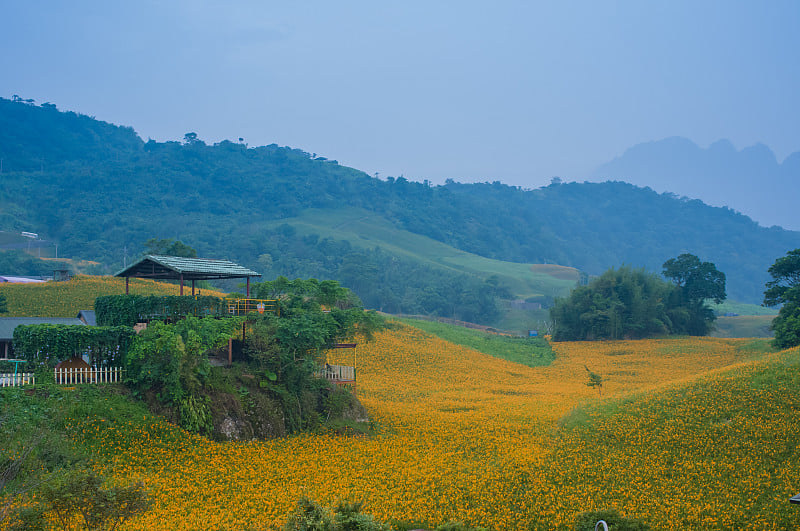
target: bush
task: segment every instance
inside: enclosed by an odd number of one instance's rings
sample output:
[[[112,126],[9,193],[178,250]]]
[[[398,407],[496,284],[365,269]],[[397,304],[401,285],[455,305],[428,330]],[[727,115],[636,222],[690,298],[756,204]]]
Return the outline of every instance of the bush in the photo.
[[[14,527],[18,529],[41,529],[47,513],[53,513],[62,529],[69,529],[77,519],[83,528],[92,529],[114,530],[132,517],[148,510],[152,503],[141,483],[124,486],[114,486],[104,489],[104,478],[89,470],[78,469],[63,474],[43,486],[39,496],[40,504],[22,509],[15,514],[16,522]]]
[[[359,502],[343,502],[338,504],[334,511],[322,507],[308,498],[304,497],[299,500],[296,510],[290,516],[284,528],[287,531],[387,531],[391,529],[388,525],[377,522],[372,516],[361,512],[363,503]]]

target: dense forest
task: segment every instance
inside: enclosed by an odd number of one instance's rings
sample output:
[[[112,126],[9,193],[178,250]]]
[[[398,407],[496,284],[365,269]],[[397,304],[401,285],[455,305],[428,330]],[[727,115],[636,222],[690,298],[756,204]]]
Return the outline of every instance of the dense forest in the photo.
[[[33,231],[58,244],[58,257],[97,260],[112,274],[142,250],[143,243],[152,237],[179,239],[197,250],[198,256],[228,258],[264,273],[267,279],[280,275],[337,279],[357,293],[368,307],[408,313],[432,313],[469,320],[490,321],[498,297],[513,296],[486,275],[453,274],[388,252],[380,240],[367,248],[334,238],[295,233],[292,226],[275,222],[300,215],[309,209],[360,208],[380,215],[401,230],[419,234],[480,256],[519,263],[558,263],[594,275],[621,264],[657,272],[666,258],[689,252],[712,262],[727,275],[729,298],[746,302],[760,303],[769,265],[789,249],[800,247],[800,233],[761,226],[739,213],[620,182],[592,183],[554,183],[541,189],[527,190],[498,183],[463,184],[451,181],[439,186],[390,177],[383,180],[304,151],[274,145],[253,147],[227,140],[210,146],[189,132],[181,142],[142,141],[131,127],[120,127],[71,112],[61,112],[53,105],[0,99],[0,231]]]

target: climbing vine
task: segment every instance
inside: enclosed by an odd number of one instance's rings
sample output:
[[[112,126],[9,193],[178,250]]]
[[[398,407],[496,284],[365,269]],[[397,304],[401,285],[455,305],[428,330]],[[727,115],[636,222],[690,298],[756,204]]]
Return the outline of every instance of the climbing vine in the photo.
[[[154,320],[176,320],[191,315],[199,317],[212,316],[216,317],[227,315],[223,299],[212,296],[155,296],[133,295],[111,295],[99,297],[95,300],[95,310],[98,324],[105,326],[132,326],[139,322]]]
[[[98,367],[115,366],[121,365],[135,335],[134,329],[126,326],[94,327],[79,325],[65,325],[39,324],[37,325],[22,325],[15,328],[13,338],[16,355],[31,362],[52,366],[59,362],[75,356],[86,354],[90,357],[91,364]]]

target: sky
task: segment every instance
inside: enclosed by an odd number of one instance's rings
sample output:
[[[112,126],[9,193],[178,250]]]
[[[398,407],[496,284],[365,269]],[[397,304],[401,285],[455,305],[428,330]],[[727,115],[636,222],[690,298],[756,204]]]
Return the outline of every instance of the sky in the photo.
[[[19,96],[134,128],[144,140],[180,140],[189,131],[208,143],[242,138],[251,146],[275,143],[315,153],[370,173],[438,184],[449,178],[463,182],[496,181],[532,189],[548,184],[553,177],[581,181],[594,169],[636,144],[674,136],[686,137],[704,148],[718,139],[728,139],[739,149],[761,142],[773,149],[779,161],[800,148],[800,2],[686,1],[417,1],[162,1],[0,1],[0,97]]]

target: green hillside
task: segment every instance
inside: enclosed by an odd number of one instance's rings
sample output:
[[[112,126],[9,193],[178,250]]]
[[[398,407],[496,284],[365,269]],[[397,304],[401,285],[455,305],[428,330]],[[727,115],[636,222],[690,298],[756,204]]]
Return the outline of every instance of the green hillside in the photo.
[[[497,323],[505,318],[509,299],[523,298],[546,304],[573,285],[579,271],[592,276],[622,264],[659,272],[664,261],[687,251],[713,263],[727,275],[729,299],[759,304],[770,264],[789,250],[800,247],[800,233],[760,226],[737,212],[618,182],[553,184],[533,191],[496,183],[463,184],[451,181],[439,187],[392,177],[382,180],[297,149],[275,145],[252,147],[226,140],[212,146],[189,134],[182,142],[143,142],[133,130],[60,110],[50,103],[40,106],[0,99],[0,156],[3,160],[0,232],[35,232],[58,247],[58,257],[99,261],[98,274],[118,272],[125,257],[135,257],[149,238],[176,238],[196,249],[199,256],[230,259],[272,278],[278,275],[337,279],[357,293],[368,307],[394,313],[439,315],[469,321]],[[530,264],[560,264],[565,268],[548,269]]]
[[[321,238],[347,241],[360,249],[370,249],[378,246],[390,254],[407,258],[430,267],[438,268],[448,271],[485,277],[496,275],[502,284],[508,287],[512,295],[517,298],[526,298],[563,296],[578,283],[580,272],[573,268],[553,265],[546,268],[536,265],[508,262],[487,258],[460,250],[425,236],[399,229],[380,215],[362,209],[343,208],[337,210],[323,209],[310,209],[295,217],[273,222],[269,226],[276,229],[278,225],[287,224],[297,229],[297,233],[304,236],[317,235]]]

